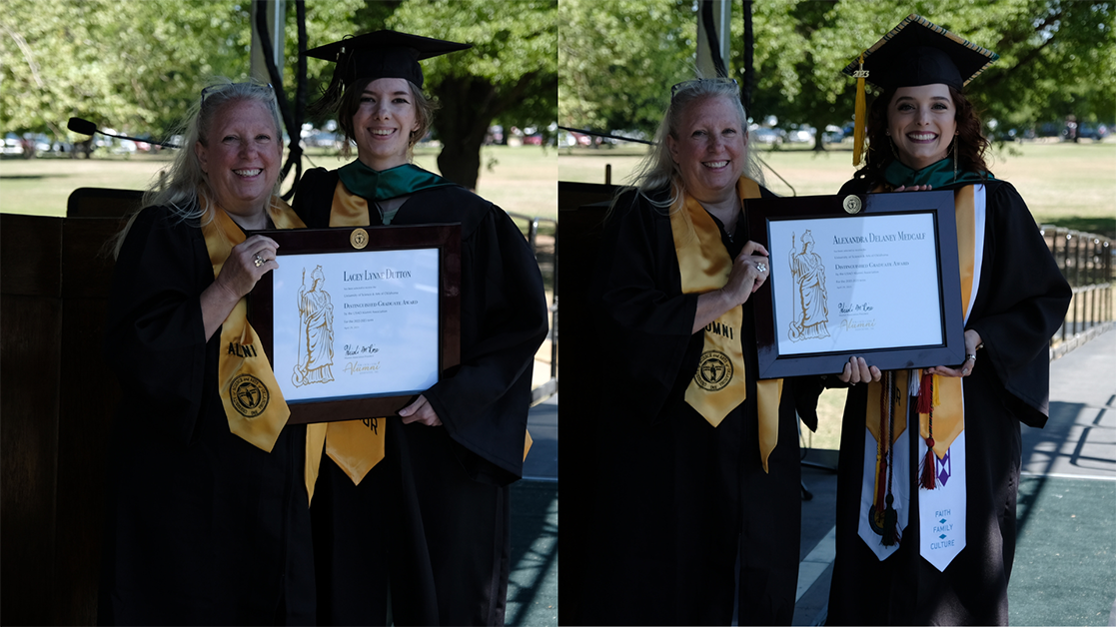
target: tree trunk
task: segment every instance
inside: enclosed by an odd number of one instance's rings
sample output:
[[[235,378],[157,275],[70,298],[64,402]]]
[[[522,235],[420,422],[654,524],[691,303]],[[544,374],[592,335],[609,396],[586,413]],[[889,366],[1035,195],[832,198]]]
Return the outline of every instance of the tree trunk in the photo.
[[[448,77],[441,82],[435,92],[442,107],[435,115],[434,127],[444,147],[436,160],[442,177],[475,191],[481,165],[480,152],[487,130],[497,112],[493,106],[496,94],[494,86],[487,80],[471,76],[467,77]]]
[[[443,149],[436,160],[442,177],[475,191],[481,163],[480,153],[488,128],[497,116],[507,111],[524,98],[533,82],[538,78],[537,73],[531,72],[523,76],[514,84],[503,88],[498,94],[497,87],[487,79],[474,76],[454,76],[444,78],[433,92],[442,107],[435,116],[434,127],[443,145]]]
[[[811,124],[815,129],[815,143],[813,150],[822,152],[826,151],[823,138],[825,131],[826,124],[824,116],[816,116],[819,118],[812,121]]]

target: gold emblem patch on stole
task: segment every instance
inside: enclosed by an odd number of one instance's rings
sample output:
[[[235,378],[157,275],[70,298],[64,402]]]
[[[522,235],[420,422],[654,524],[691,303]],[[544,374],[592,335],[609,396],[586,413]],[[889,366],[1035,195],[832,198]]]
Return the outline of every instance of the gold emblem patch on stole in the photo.
[[[231,384],[230,397],[233,407],[240,413],[249,419],[259,416],[267,407],[269,400],[269,391],[261,380],[250,374],[241,374],[234,379]]]
[[[725,353],[718,351],[707,351],[702,354],[699,362],[699,366],[694,378],[696,382],[702,389],[712,392],[718,391],[724,388],[731,382],[733,375],[733,364]]]

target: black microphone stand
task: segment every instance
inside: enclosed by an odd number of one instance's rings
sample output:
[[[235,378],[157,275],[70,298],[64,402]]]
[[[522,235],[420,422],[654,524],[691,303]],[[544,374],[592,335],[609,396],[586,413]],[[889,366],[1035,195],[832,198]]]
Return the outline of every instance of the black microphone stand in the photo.
[[[180,148],[180,146],[174,144],[159,142],[149,139],[144,139],[102,132],[93,122],[80,118],[70,117],[66,128],[76,133],[93,136],[96,133],[111,137],[131,140],[174,149]]]

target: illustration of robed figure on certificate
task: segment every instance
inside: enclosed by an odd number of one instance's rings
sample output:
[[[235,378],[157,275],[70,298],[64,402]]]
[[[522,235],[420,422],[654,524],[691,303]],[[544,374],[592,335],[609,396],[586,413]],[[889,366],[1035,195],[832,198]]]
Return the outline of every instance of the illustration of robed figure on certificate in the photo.
[[[795,287],[792,291],[794,300],[793,306],[794,318],[790,324],[789,337],[790,341],[799,341],[804,339],[829,337],[827,295],[824,263],[820,255],[813,251],[814,239],[810,230],[806,230],[801,237],[801,252],[797,251],[792,233],[792,245],[789,257],[789,264]]]
[[[299,333],[298,362],[294,367],[292,382],[297,387],[312,383],[325,383],[334,380],[331,369],[333,362],[334,322],[333,309],[330,294],[321,287],[324,282],[324,274],[320,265],[311,273],[312,284],[310,290],[305,289],[305,268],[303,272],[303,283],[298,294],[299,320]]]

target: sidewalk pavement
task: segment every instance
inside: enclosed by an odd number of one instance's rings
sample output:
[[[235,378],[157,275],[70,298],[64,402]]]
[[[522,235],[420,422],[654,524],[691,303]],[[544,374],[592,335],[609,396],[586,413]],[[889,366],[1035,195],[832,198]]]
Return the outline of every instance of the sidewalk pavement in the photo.
[[[519,625],[534,627],[553,626],[558,623],[558,400],[557,394],[530,409],[527,428],[534,442],[524,463],[523,478],[511,486],[511,564],[505,621],[508,626]]]
[[[1111,329],[1051,363],[1049,421],[1043,430],[1022,426],[1022,473],[1018,513],[1019,536],[1009,593],[1011,622],[1025,624],[1073,624],[1116,625],[1116,450],[1116,330]],[[827,470],[803,466],[803,482],[814,497],[804,503],[798,597],[793,625],[815,625],[824,624],[834,552],[834,515],[836,476]],[[1064,586],[1076,581],[1078,589],[1087,582],[1097,582],[1099,590],[1089,594],[1060,597],[1050,586]],[[835,467],[837,451],[811,450],[804,460]],[[1068,604],[1051,610],[1051,603]],[[1054,546],[1041,546],[1045,540]]]
[[[1044,429],[1022,428],[1023,453],[1019,513],[1020,534],[1010,593],[1012,623],[1116,625],[1116,435],[1116,330],[1110,330],[1051,363],[1050,418]],[[512,580],[509,586],[507,625],[556,625],[558,620],[557,549],[558,406],[556,396],[531,409],[528,426],[534,442],[524,467],[524,479],[512,487]],[[799,582],[794,625],[824,624],[834,552],[834,515],[837,451],[811,449],[804,458],[803,485],[810,499],[803,500]]]

